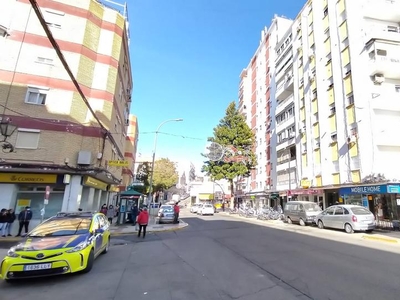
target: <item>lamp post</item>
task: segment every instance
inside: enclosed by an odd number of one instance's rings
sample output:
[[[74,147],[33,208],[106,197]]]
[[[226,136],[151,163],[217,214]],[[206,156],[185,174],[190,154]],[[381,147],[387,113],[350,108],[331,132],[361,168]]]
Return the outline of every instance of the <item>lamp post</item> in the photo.
[[[153,187],[152,189],[153,183],[154,168],[155,162],[155,158],[157,143],[158,134],[161,127],[165,124],[169,122],[179,122],[184,120],[182,118],[178,118],[176,119],[170,119],[162,122],[158,127],[155,133],[154,145],[153,149],[152,160],[151,171],[150,175],[148,199],[148,204],[150,204],[150,198],[152,203],[154,203],[153,199],[150,197],[152,197]]]
[[[7,120],[1,120],[0,123],[0,130],[1,136],[4,138],[0,142],[2,150],[7,153],[15,151],[14,150],[14,148],[12,144],[7,141],[7,138],[11,136],[15,131],[17,128],[16,126],[12,124]]]

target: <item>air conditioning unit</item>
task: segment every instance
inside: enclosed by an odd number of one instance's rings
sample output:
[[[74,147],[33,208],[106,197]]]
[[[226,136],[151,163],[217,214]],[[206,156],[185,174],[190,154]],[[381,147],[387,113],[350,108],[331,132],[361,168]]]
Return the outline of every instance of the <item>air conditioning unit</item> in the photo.
[[[295,136],[295,131],[294,133],[293,131],[289,133],[289,138],[294,138]]]
[[[376,74],[375,76],[374,74],[373,82],[374,80],[374,84],[379,84],[379,85],[383,83],[385,80],[385,79],[384,75],[380,74]]]
[[[333,108],[330,108],[330,114],[332,115],[336,113],[336,111],[335,107],[331,107]]]

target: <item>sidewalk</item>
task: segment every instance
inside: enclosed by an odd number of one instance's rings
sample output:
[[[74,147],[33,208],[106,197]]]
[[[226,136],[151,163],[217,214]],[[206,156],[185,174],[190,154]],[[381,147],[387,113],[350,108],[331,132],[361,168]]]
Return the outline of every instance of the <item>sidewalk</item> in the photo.
[[[149,224],[146,231],[149,232],[158,232],[173,231],[182,229],[188,226],[189,225],[185,222],[179,219],[179,224],[156,224],[156,221],[154,217],[151,217]],[[138,228],[130,223],[122,225],[112,225],[111,228],[111,235],[114,236],[129,234],[137,233],[138,232]]]
[[[400,231],[394,231],[377,228],[371,233],[363,233],[359,236],[363,239],[395,244],[400,244]],[[296,229],[299,230],[306,228],[311,228],[316,230],[320,230],[316,227],[309,226],[305,227],[301,227],[295,224],[293,225],[288,224],[280,220],[259,220],[255,218],[248,218],[240,216],[237,214],[229,214],[229,212],[220,212],[220,214],[228,216],[234,218],[244,220],[251,223],[260,224],[260,223],[266,226],[272,226],[275,228],[280,227],[289,229],[292,226],[297,226]]]

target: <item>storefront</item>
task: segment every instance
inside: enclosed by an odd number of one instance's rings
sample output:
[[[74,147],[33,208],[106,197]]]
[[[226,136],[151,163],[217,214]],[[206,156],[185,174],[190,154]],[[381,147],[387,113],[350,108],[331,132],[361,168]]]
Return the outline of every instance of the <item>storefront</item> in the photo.
[[[0,187],[1,197],[0,204],[1,208],[14,208],[17,214],[27,206],[30,206],[33,214],[33,220],[39,220],[42,218],[41,214],[41,210],[44,206],[44,201],[46,189],[46,185],[50,187],[50,196],[46,208],[44,217],[49,217],[55,214],[61,210],[65,188],[65,184],[63,182],[64,175],[60,174],[13,173],[0,173]]]
[[[294,200],[301,201],[306,201],[318,203],[321,205],[324,201],[324,191],[321,189],[311,189],[307,188],[305,189],[289,190],[287,193],[288,198],[292,201]]]
[[[341,188],[339,191],[341,201],[345,204],[361,205],[367,208],[372,212],[373,212],[379,221],[392,220],[398,220],[400,215],[400,183],[395,184],[373,185],[358,186]]]

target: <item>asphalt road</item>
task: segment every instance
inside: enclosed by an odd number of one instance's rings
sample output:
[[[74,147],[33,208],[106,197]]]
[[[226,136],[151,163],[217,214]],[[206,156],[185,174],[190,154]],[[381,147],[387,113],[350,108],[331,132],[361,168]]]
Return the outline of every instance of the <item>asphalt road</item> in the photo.
[[[234,218],[218,214],[210,217],[187,216],[184,220],[190,224],[187,228],[174,232],[151,234],[144,240],[129,236],[115,238],[109,253],[100,257],[90,274],[30,280],[11,284],[0,282],[0,300],[19,299],[55,299],[59,300],[68,299],[103,300],[114,299],[183,300],[212,299],[268,300],[315,299],[320,300],[399,299],[400,289],[399,281],[400,275],[400,246],[368,241],[362,241],[358,235],[349,235],[339,232],[323,231],[291,225],[282,229],[261,226]]]

